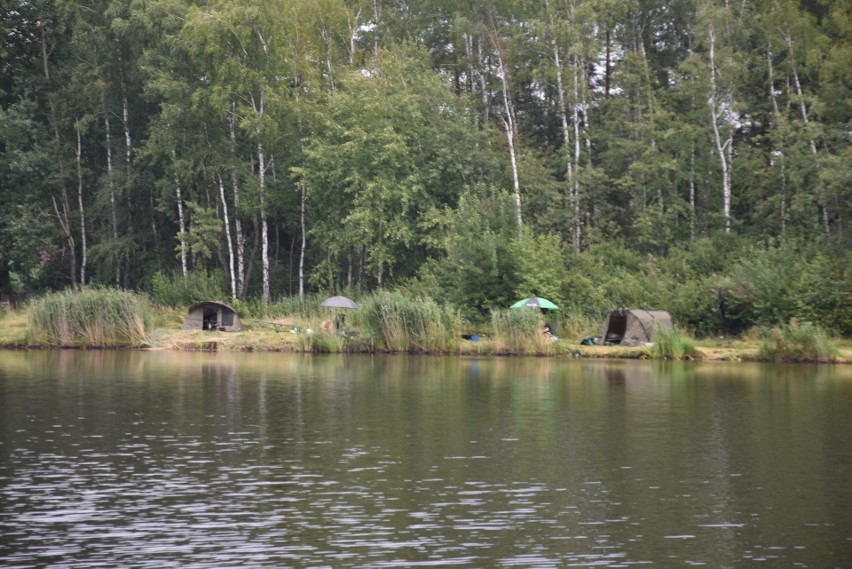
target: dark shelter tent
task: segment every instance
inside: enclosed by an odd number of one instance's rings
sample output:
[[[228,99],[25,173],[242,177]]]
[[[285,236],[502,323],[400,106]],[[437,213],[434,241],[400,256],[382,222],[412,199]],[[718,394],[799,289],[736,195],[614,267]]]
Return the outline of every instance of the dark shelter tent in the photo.
[[[205,301],[194,304],[189,310],[183,324],[183,330],[207,330],[230,331],[242,331],[243,327],[240,319],[232,307],[222,303],[213,301]]]
[[[671,330],[673,326],[671,315],[665,311],[619,308],[607,314],[597,343],[607,345],[619,345],[631,347],[653,342],[653,335],[656,329]]]

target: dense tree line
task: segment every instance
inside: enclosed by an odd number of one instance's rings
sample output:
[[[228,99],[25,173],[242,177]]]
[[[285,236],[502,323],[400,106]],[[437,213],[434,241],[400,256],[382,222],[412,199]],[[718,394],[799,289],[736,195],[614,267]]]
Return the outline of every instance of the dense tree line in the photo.
[[[475,314],[526,293],[549,295],[577,312],[591,315],[616,304],[665,305],[701,333],[798,318],[814,319],[840,333],[852,332],[837,312],[852,307],[849,272],[852,204],[852,8],[843,0],[676,0],[398,1],[388,0],[3,0],[0,15],[0,296],[18,300],[40,291],[96,283],[150,291],[158,281],[212,274],[231,299],[396,287],[449,300]]]

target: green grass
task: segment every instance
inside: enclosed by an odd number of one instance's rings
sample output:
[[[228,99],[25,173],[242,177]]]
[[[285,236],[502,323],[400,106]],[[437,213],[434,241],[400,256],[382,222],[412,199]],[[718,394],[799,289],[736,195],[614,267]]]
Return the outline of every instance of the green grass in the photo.
[[[492,311],[492,325],[497,352],[502,353],[536,355],[552,355],[555,350],[554,342],[551,337],[543,333],[544,322],[542,316],[538,310],[528,309],[503,309]]]
[[[0,346],[22,346],[27,344],[27,314],[26,310],[18,309],[10,309],[0,308]]]
[[[803,322],[791,321],[790,323],[765,331],[757,353],[758,359],[791,362],[834,361],[839,357],[839,351],[837,345],[830,340],[828,336],[822,328],[809,322]]]
[[[652,358],[659,359],[671,359],[678,360],[688,358],[693,358],[698,354],[695,342],[692,338],[678,327],[675,327],[669,330],[658,328],[653,332],[654,343],[649,349],[649,354]]]
[[[367,298],[361,305],[358,317],[368,335],[388,351],[418,353],[443,353],[453,351],[458,344],[458,313],[447,305],[441,306],[431,299],[427,298],[411,299],[397,293],[380,291]]]
[[[146,333],[151,323],[151,312],[147,296],[118,289],[87,287],[78,291],[70,290],[49,294],[32,302],[28,310],[28,334],[30,343],[68,346],[91,347],[111,347],[141,345],[146,342]]]

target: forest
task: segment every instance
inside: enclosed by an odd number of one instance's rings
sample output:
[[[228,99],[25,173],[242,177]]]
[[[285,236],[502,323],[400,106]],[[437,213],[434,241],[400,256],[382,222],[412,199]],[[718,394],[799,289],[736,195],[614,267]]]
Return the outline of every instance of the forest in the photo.
[[[51,291],[94,285],[146,292],[159,302],[175,302],[174,289],[236,303],[266,303],[320,292],[362,294],[384,289],[450,304],[472,319],[534,293],[553,300],[568,314],[593,318],[619,306],[665,309],[695,335],[738,334],[752,327],[807,320],[837,335],[852,337],[852,3],[842,0],[184,0],[0,0],[0,300],[12,305]]]

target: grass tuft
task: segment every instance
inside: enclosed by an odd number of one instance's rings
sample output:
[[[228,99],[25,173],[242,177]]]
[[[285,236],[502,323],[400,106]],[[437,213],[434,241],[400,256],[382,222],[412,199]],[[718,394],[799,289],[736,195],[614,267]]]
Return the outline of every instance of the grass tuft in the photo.
[[[427,298],[410,299],[398,293],[379,291],[364,301],[360,310],[360,320],[368,334],[389,351],[420,353],[435,353],[452,351],[458,344],[457,326],[459,319],[458,313],[447,305],[441,306],[431,299]]]
[[[698,353],[695,342],[691,337],[679,328],[675,327],[671,329],[664,329],[657,327],[653,333],[654,343],[649,350],[649,354],[652,358],[661,359],[671,359],[678,360],[688,358],[688,359],[695,358]]]
[[[498,353],[526,354],[531,355],[551,355],[555,351],[553,338],[543,333],[543,319],[539,311],[531,309],[503,309],[491,311],[494,339]]]
[[[110,288],[87,287],[78,291],[70,290],[49,294],[31,303],[28,312],[28,333],[30,342],[67,346],[110,347],[146,344],[146,330],[150,328],[151,313],[147,297],[141,294]]]
[[[838,358],[839,352],[837,347],[828,337],[823,328],[809,322],[798,322],[794,320],[787,324],[765,331],[757,352],[758,359],[792,362],[827,361],[832,361]]]

